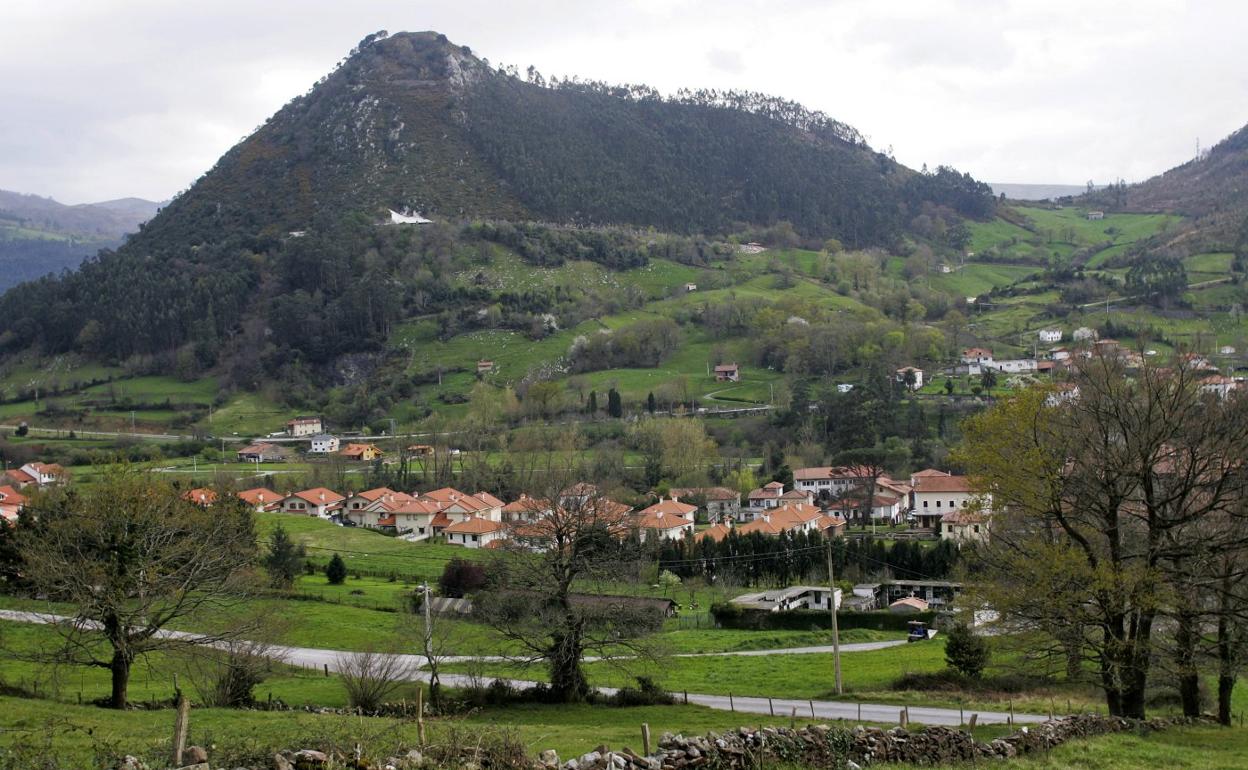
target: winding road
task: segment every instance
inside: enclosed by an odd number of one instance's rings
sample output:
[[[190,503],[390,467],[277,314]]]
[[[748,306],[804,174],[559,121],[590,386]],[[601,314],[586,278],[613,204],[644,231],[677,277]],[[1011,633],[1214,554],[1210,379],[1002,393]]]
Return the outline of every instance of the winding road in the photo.
[[[798,717],[873,722],[889,724],[899,722],[901,706],[850,701],[831,701],[735,695],[687,693],[687,703],[718,710],[788,717],[795,713]],[[1049,718],[1043,715],[989,711],[962,711],[954,709],[913,706],[909,708],[909,721],[918,724],[957,726],[976,713],[978,724],[1004,724],[1010,721],[1020,724],[1045,722]],[[283,646],[270,647],[271,656],[290,665],[325,671],[338,672],[354,653],[349,651]],[[830,653],[831,646],[802,647],[715,653],[685,653],[675,657],[763,656]],[[28,611],[0,610],[0,620],[19,622],[53,624],[74,621],[71,617]],[[417,655],[399,655],[410,681],[428,681],[424,657]],[[905,641],[884,641],[841,645],[841,652],[848,653],[883,649],[906,645]],[[440,681],[448,686],[459,687],[493,681],[487,677],[474,678],[458,674],[440,674]],[[500,662],[508,659],[497,656],[464,657],[456,656],[442,659],[446,663],[480,660]],[[193,640],[200,637],[192,633],[165,630],[159,634],[167,638]],[[533,681],[504,679],[515,687],[532,687]],[[606,695],[615,694],[616,688],[597,688]]]

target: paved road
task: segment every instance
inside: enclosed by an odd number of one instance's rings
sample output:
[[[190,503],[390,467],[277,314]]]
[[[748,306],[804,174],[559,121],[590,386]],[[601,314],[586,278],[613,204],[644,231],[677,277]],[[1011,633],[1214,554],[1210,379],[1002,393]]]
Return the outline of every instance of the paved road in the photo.
[[[770,698],[741,695],[732,696],[688,693],[688,703],[719,710],[790,717],[795,711],[799,717],[887,723],[898,723],[901,709],[898,705],[863,703],[852,701],[814,701],[807,699]],[[295,647],[273,647],[272,654],[288,664],[318,670],[339,671],[352,653],[348,651]],[[1002,724],[1010,720],[1009,713],[993,711],[961,712],[955,709],[909,707],[909,720],[914,723],[957,726],[975,712],[979,724]],[[7,610],[0,610],[0,620],[40,623],[68,622],[68,617],[44,613]],[[733,653],[690,654],[687,656],[804,654],[827,652],[831,649],[820,646],[777,650],[742,651]],[[428,681],[429,675],[424,669],[423,655],[401,655],[407,678],[413,681]],[[441,674],[440,681],[449,686],[459,687],[493,681],[487,677],[474,681],[462,674]],[[888,648],[906,642],[873,642],[842,646],[842,651]],[[1012,717],[1016,723],[1040,723],[1048,718],[1042,715],[1017,713]],[[160,635],[170,638],[194,639],[197,635],[184,632],[164,631]],[[533,681],[507,679],[503,680],[517,687],[533,686]],[[615,694],[616,688],[598,688],[605,694]],[[447,662],[466,659],[449,658]]]

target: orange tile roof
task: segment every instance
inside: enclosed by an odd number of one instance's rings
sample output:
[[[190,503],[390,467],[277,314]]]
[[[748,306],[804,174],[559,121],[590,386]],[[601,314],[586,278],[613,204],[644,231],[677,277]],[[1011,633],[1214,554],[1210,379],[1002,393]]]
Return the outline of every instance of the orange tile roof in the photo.
[[[291,496],[299,498],[315,505],[321,505],[337,503],[346,499],[338,493],[326,488],[311,488],[311,489],[294,492]]]
[[[697,507],[689,504],[670,499],[661,499],[658,502],[642,510],[641,515],[646,516],[661,513],[670,516],[682,517],[690,516],[697,511]]]
[[[669,530],[692,526],[692,520],[680,515],[666,512],[661,510],[650,512],[650,508],[642,511],[638,520],[638,527],[642,529]]]
[[[489,505],[491,507],[501,507],[504,505],[503,501],[487,492],[481,491],[476,493],[475,497]]]
[[[732,527],[722,523],[718,523],[697,534],[698,539],[708,538],[716,542],[724,540],[732,530]]]
[[[248,504],[253,506],[258,505],[267,505],[279,503],[283,496],[266,488],[255,488],[236,493],[238,498]]]
[[[4,485],[0,487],[0,501],[6,504],[13,505],[23,505],[28,499],[20,493],[11,485]]]
[[[928,493],[959,492],[970,493],[972,489],[968,478],[964,476],[945,476],[928,476],[917,479],[918,483],[915,488],[915,493]]]
[[[5,475],[16,483],[21,484],[28,484],[33,483],[36,481],[35,477],[20,469],[13,469],[5,472]]]
[[[186,491],[180,496],[185,500],[201,505],[210,505],[216,501],[217,497],[217,493],[213,490],[209,488],[194,488]]]
[[[432,515],[439,514],[439,509],[437,505],[429,502],[410,498],[405,500],[399,500],[385,505],[385,510],[390,514],[425,515]],[[445,518],[445,514],[440,514]]]
[[[395,495],[395,491],[385,487],[381,487],[356,493],[354,496],[363,498],[371,502],[375,502],[380,499],[388,495]]]

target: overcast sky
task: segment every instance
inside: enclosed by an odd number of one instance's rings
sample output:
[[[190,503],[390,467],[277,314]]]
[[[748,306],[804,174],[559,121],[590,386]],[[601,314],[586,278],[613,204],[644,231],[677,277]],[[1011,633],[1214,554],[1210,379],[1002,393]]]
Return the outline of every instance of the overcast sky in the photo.
[[[331,68],[362,38],[375,30],[437,30],[491,61],[616,82],[646,82],[668,93],[682,86],[732,87],[768,92],[796,100],[859,128],[872,144],[911,166],[949,164],[990,182],[1073,183],[1141,180],[1192,157],[1198,140],[1207,146],[1248,122],[1248,72],[1243,51],[1248,4],[1234,0],[823,0],[586,0],[576,1],[394,0],[1,0],[0,22],[0,188],[50,195],[69,204],[131,195],[162,200],[188,185],[234,143]]]

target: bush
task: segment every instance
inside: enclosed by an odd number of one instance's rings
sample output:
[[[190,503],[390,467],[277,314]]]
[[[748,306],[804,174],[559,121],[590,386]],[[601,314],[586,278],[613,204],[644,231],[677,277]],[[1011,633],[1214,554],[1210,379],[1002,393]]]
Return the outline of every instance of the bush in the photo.
[[[637,687],[625,687],[618,690],[610,699],[611,705],[622,707],[666,705],[672,705],[676,702],[672,694],[661,687],[652,678],[645,676],[636,677]]]
[[[461,598],[468,594],[484,587],[487,581],[486,573],[482,565],[457,557],[448,562],[439,580],[439,589],[442,596],[450,598]]]
[[[779,612],[744,609],[730,602],[712,604],[711,613],[719,627],[750,630],[825,630],[830,628],[830,618],[827,612],[802,610]],[[924,621],[930,624],[936,615],[931,611],[903,615],[882,611],[837,613],[838,625],[841,630],[857,628],[884,631],[907,631],[909,621],[914,620]]]
[[[948,629],[945,652],[946,663],[951,667],[967,677],[978,678],[990,662],[991,653],[986,639],[978,635],[965,622],[958,622]]]
[[[349,705],[367,712],[376,712],[410,677],[410,668],[402,656],[371,651],[340,655],[337,661],[338,673],[346,691]]]

